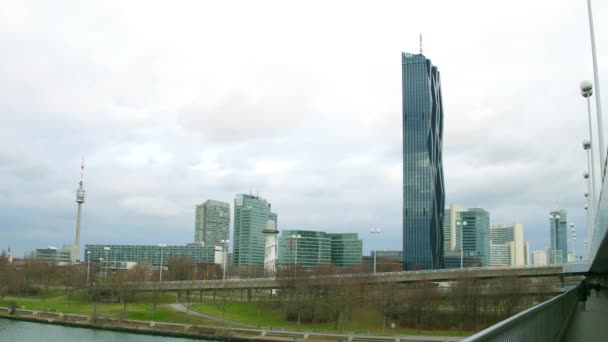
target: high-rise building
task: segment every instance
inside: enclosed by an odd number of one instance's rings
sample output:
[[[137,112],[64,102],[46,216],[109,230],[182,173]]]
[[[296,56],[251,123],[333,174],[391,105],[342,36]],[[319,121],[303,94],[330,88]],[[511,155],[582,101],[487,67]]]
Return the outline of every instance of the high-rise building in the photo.
[[[275,227],[277,227],[277,214],[271,211],[271,204],[265,199],[258,196],[242,194],[238,194],[235,199],[234,212],[233,261],[235,266],[263,266],[265,254],[265,239],[263,231],[265,230],[268,220],[275,221]]]
[[[563,264],[567,262],[567,213],[565,209],[556,208],[550,212],[549,223],[550,223],[551,247],[548,257],[549,264]]]
[[[196,206],[195,217],[195,235],[194,242],[197,244],[210,247],[217,246],[221,246],[221,240],[229,240],[230,214],[230,210],[229,203],[221,202],[213,200],[208,200],[203,203]]]
[[[479,208],[472,208],[465,211],[460,212],[460,220],[462,223],[462,245],[465,262],[465,266],[490,266],[490,221],[489,214],[486,210]],[[481,264],[475,265],[473,261]],[[468,263],[467,259],[471,260]]]
[[[444,262],[443,233],[445,196],[442,159],[443,115],[443,107],[440,76],[438,69],[422,54],[402,53],[402,76],[403,168],[403,238],[404,270],[442,268]]]
[[[524,240],[523,224],[515,224],[511,226],[505,226],[501,224],[496,225],[492,225],[490,229],[490,266],[524,266],[529,264],[529,242]]]
[[[459,212],[462,211],[462,207],[452,204],[449,209],[445,209],[443,230],[444,236],[444,252],[451,251],[455,251],[457,246],[457,227],[457,222],[459,218]]]

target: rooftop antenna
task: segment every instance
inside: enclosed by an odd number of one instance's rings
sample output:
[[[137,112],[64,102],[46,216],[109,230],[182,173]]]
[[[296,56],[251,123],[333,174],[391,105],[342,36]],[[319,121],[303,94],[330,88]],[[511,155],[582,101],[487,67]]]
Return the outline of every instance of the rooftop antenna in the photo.
[[[422,39],[422,35],[420,32],[419,37],[420,53],[422,56],[423,52],[423,46]]]

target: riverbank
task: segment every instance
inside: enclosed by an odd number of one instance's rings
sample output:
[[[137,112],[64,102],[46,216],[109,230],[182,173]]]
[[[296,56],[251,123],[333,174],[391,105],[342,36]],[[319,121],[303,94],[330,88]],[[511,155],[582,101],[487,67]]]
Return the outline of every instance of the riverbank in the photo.
[[[120,319],[108,317],[93,317],[85,315],[56,313],[31,310],[16,310],[16,315],[10,315],[7,308],[0,307],[0,318],[83,328],[103,330],[108,330],[140,334],[224,341],[262,341],[266,342],[289,341],[300,341],[304,340],[314,342],[343,341],[394,341],[398,342],[415,341],[459,341],[463,337],[433,336],[388,336],[365,334],[337,334],[321,332],[301,332],[286,330],[262,329],[252,329],[209,326],[162,322],[157,322],[137,320]]]

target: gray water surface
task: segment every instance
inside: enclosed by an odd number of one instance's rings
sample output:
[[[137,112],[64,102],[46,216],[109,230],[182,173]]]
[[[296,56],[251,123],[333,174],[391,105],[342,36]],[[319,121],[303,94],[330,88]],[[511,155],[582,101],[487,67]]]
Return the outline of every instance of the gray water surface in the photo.
[[[98,342],[102,341],[115,342],[181,342],[204,341],[211,341],[202,339],[196,340],[190,339],[147,335],[90,329],[69,327],[57,325],[0,319],[0,342],[74,342],[87,341]]]

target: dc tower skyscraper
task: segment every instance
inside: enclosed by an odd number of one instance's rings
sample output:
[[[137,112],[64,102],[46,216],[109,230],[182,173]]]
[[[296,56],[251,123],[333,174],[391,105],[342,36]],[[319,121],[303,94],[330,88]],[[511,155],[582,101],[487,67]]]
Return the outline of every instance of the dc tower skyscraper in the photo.
[[[445,194],[442,161],[443,109],[440,74],[437,68],[424,55],[420,54],[402,53],[402,72],[403,168],[403,254],[404,270],[428,269],[442,269],[444,264],[443,231]]]
[[[84,156],[81,165],[81,172],[79,184],[79,187],[76,192],[76,201],[78,204],[77,211],[76,234],[72,252],[71,259],[72,263],[75,263],[81,259],[79,259],[80,253],[79,249],[80,241],[81,219],[81,207],[85,200],[85,191],[83,187],[84,163]]]

